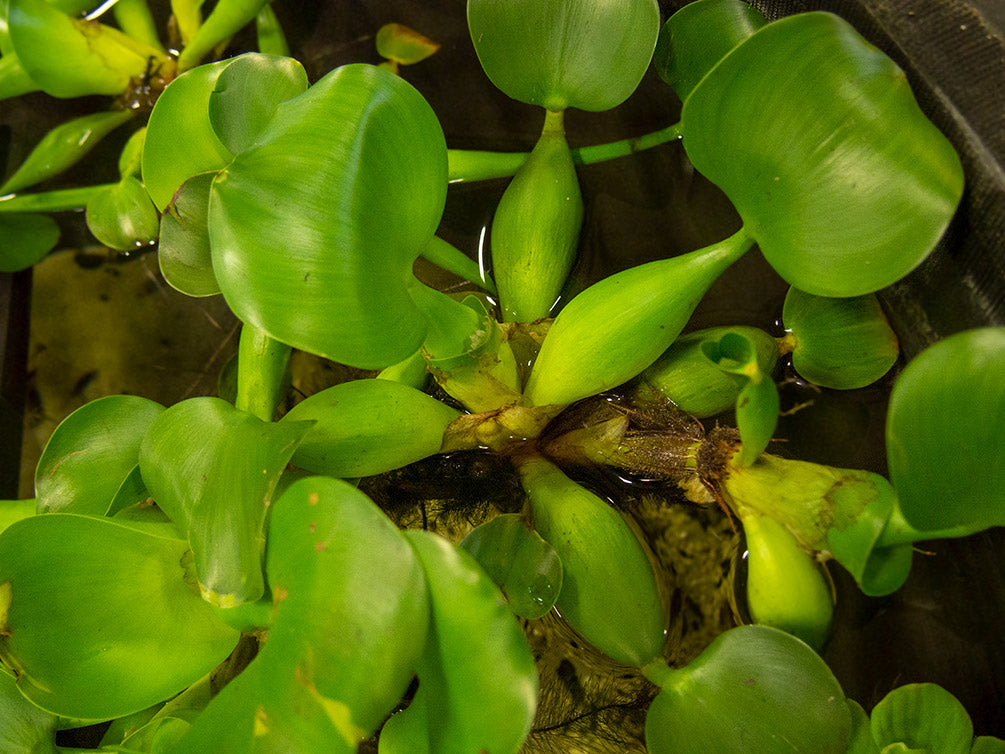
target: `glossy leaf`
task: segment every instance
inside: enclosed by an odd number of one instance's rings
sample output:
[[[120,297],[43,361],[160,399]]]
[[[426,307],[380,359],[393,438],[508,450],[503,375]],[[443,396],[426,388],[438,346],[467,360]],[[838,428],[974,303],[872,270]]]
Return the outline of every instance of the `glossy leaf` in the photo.
[[[570,479],[551,463],[539,458],[532,458],[520,464],[521,481],[529,497],[535,530],[557,551],[563,565],[563,582],[556,606],[563,618],[581,635],[598,649],[616,661],[640,668],[661,654],[667,629],[667,619],[651,562],[638,537],[621,514],[596,495]]]
[[[797,637],[819,651],[827,639],[833,615],[833,599],[830,588],[814,558],[800,547],[795,537],[780,524],[766,515],[740,513],[747,549],[747,603],[751,616],[756,623],[778,628]]]
[[[431,628],[419,667],[419,704],[395,715],[382,731],[380,752],[410,754],[425,749],[442,754],[488,751],[500,754],[517,753],[529,732],[537,705],[537,671],[526,638],[495,585],[469,554],[434,534],[413,530],[405,534],[421,560],[429,588],[431,607]],[[405,720],[415,715],[424,719],[410,723]]]
[[[634,91],[649,65],[659,31],[659,8],[655,0],[629,0],[615,4],[598,0],[588,0],[572,3],[561,0],[468,0],[467,12],[470,35],[483,68],[494,85],[512,98],[556,111],[571,107],[592,111],[607,110],[621,103]]]
[[[0,532],[16,522],[32,516],[36,514],[36,500],[31,499],[11,500],[0,500]]]
[[[840,18],[823,12],[785,17],[758,30],[710,71],[685,101],[682,116],[685,149],[694,166],[727,193],[770,264],[793,286],[821,296],[855,296],[875,291],[905,276],[930,252],[950,221],[963,190],[962,167],[951,145],[918,108],[902,71]]]
[[[113,519],[67,514],[53,514],[27,519],[8,528],[0,538],[0,658],[18,673],[18,685],[27,697],[42,708],[61,716],[97,720],[113,718],[136,712],[175,694],[217,666],[235,646],[239,634],[223,624],[193,589],[185,564],[188,543],[161,535],[161,530],[127,527]]]
[[[646,743],[651,754],[677,754],[755,751],[765,754],[799,751],[844,754],[851,735],[852,721],[841,687],[823,660],[804,643],[785,632],[765,626],[744,626],[722,633],[689,666],[669,671],[662,690],[650,706],[646,722]]]
[[[220,290],[213,273],[208,230],[208,214],[209,192],[216,173],[210,172],[192,176],[180,186],[161,218],[158,248],[158,261],[161,272],[169,285],[188,296],[201,297],[217,294]]]
[[[157,239],[160,224],[158,213],[142,183],[134,177],[128,175],[118,183],[107,187],[92,196],[87,203],[87,226],[96,239],[110,248],[121,251],[132,251],[151,244]]]
[[[36,706],[21,694],[13,677],[0,669],[0,721],[4,721],[0,728],[0,749],[8,754],[55,754],[57,750],[55,744],[55,737],[58,718]]]
[[[35,491],[39,513],[63,512],[102,516],[108,513],[121,487],[137,466],[141,442],[152,423],[165,409],[159,403],[138,396],[116,395],[98,399],[86,404],[72,413],[57,426],[44,448],[35,472]]]
[[[738,332],[727,332],[717,341],[706,341],[701,345],[705,356],[723,371],[738,376],[742,385],[735,404],[736,418],[742,444],[733,461],[742,466],[749,466],[765,450],[775,430],[779,411],[779,397],[777,389],[767,370],[759,363],[757,345]]]
[[[578,179],[566,138],[561,114],[549,114],[542,133],[529,158],[521,166],[503,194],[492,221],[491,244],[493,266],[499,290],[503,321],[528,322],[547,317],[555,304],[575,260],[583,217],[583,203]]]
[[[44,0],[9,0],[8,23],[11,42],[24,69],[43,91],[55,97],[75,97],[93,94],[119,94],[127,88],[130,78],[142,76],[148,67],[150,58],[159,61],[163,56],[161,51],[129,37],[116,29],[96,22],[73,18]]]
[[[899,353],[898,341],[881,308],[878,299],[872,294],[857,297],[836,299],[816,296],[790,287],[783,309],[783,322],[789,333],[794,368],[805,379],[820,386],[839,389],[853,389],[868,386],[885,375],[896,361]]]
[[[69,168],[89,152],[106,135],[132,118],[134,113],[127,111],[105,111],[75,118],[54,128],[45,135],[17,170],[0,188],[0,195],[19,191],[57,175]]]
[[[314,421],[312,428],[307,432],[292,458],[294,464],[311,472],[339,477],[361,477],[382,473],[399,468],[437,453],[441,448],[445,427],[459,416],[460,412],[411,387],[387,380],[366,379],[342,383],[317,393],[298,404],[284,417],[283,422]]]
[[[55,247],[60,235],[59,227],[50,216],[38,214],[6,213],[0,211],[0,273],[15,272],[28,268],[40,261]]]
[[[210,232],[214,272],[229,306],[242,319],[284,343],[355,367],[380,368],[395,363],[417,350],[425,334],[425,323],[407,293],[412,264],[434,233],[444,206],[446,186],[446,149],[442,131],[430,107],[411,86],[393,74],[368,65],[348,65],[331,72],[302,95],[282,104],[257,146],[239,155],[214,183],[211,195]]]
[[[252,147],[271,119],[279,104],[306,91],[308,87],[307,75],[302,65],[292,58],[250,53],[232,59],[220,72],[209,100],[209,117],[214,130],[227,150],[236,154]]]
[[[873,738],[881,749],[896,743],[904,743],[909,749],[936,752],[940,754],[970,754],[974,731],[970,717],[963,705],[949,692],[940,686],[930,683],[902,685],[888,693],[873,709],[871,715],[871,727]]]
[[[612,275],[591,286],[571,300],[559,314],[545,339],[526,386],[526,396],[533,405],[567,404],[617,386],[637,375],[656,360],[676,339],[707,289],[724,270],[750,247],[750,241],[741,233],[714,245],[684,255],[637,266]]]
[[[294,422],[266,423],[217,398],[193,398],[174,405],[155,419],[140,447],[140,466],[143,479],[155,500],[186,536],[192,547],[200,589],[205,599],[224,608],[259,600],[265,589],[261,564],[265,516],[278,480],[310,424]]]
[[[138,177],[141,171],[142,155],[147,131],[146,126],[142,126],[133,132],[127,141],[120,154],[118,162],[118,167],[121,178],[132,176]]]
[[[919,530],[929,530],[963,526],[975,531],[1005,523],[1005,456],[1001,452],[1005,422],[1005,327],[975,329],[953,335],[933,345],[909,363],[894,385],[887,417],[886,440],[890,477],[898,496],[905,519]]]
[[[503,514],[476,527],[465,537],[460,546],[470,553],[503,592],[511,609],[517,616],[528,619],[540,618],[551,610],[561,590],[563,578],[562,563],[555,549],[528,527],[519,514]]]
[[[726,55],[767,23],[765,17],[753,6],[741,0],[699,0],[687,4],[672,15],[662,27],[654,54],[653,64],[660,77],[673,88],[681,100],[685,100],[703,77]]]
[[[228,39],[246,25],[253,21],[267,0],[219,0],[205,19],[187,42],[178,59],[179,70],[184,71],[196,66],[219,44]]]
[[[39,90],[39,87],[25,70],[15,52],[11,50],[0,57],[0,101],[16,97]]]
[[[710,417],[734,408],[741,389],[739,381],[710,361],[701,348],[705,342],[717,342],[728,333],[735,333],[753,344],[762,372],[768,377],[774,369],[778,356],[777,340],[759,328],[737,326],[708,328],[681,335],[642,375],[646,387],[639,390],[639,399],[647,400],[645,391],[651,388],[673,401],[680,409],[699,418]]]

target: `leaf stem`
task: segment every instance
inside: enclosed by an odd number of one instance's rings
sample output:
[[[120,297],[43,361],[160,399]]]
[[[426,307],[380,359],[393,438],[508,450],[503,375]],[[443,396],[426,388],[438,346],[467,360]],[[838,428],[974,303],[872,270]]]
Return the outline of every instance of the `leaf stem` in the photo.
[[[476,262],[448,242],[434,235],[432,240],[420,255],[433,264],[481,287],[493,295],[498,295],[495,284],[490,275]]]
[[[0,198],[0,212],[46,212],[84,209],[92,196],[116,186],[119,182],[83,187],[28,194],[10,194]]]
[[[529,152],[504,152],[449,149],[448,153],[449,179],[451,183],[468,182],[513,176],[529,156]],[[571,149],[573,161],[576,165],[591,164],[630,155],[680,138],[682,133],[681,123],[677,123],[645,135],[608,143]]]
[[[913,527],[905,518],[899,504],[895,504],[884,528],[875,546],[879,548],[930,540],[965,537],[988,528],[978,524],[958,526],[935,530],[919,530]]]
[[[265,421],[272,421],[283,394],[286,372],[291,352],[291,347],[270,337],[263,331],[245,322],[242,328],[239,344],[236,407]]]

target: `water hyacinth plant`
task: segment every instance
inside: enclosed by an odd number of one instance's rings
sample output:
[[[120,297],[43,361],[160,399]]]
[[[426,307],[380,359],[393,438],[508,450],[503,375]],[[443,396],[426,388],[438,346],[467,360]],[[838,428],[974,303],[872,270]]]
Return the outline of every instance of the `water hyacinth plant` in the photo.
[[[173,0],[170,44],[164,44],[145,0],[118,0],[109,20],[84,1],[7,0],[0,42],[0,94],[115,95],[119,106],[57,127],[7,180],[0,201],[0,271],[22,270],[43,258],[58,241],[49,211],[86,207],[89,228],[100,242],[126,251],[156,243],[160,272],[179,296],[221,296],[242,326],[232,388],[165,406],[140,396],[109,395],[75,410],[52,434],[35,471],[33,499],[0,503],[0,738],[6,751],[71,751],[65,731],[103,725],[95,750],[126,752],[512,752],[534,750],[547,711],[540,635],[552,629],[638,687],[649,752],[758,752],[1002,751],[1005,741],[976,733],[964,706],[935,684],[905,684],[868,712],[848,697],[820,654],[834,623],[834,594],[825,564],[835,560],[867,596],[889,595],[905,584],[917,543],[1005,526],[1005,469],[999,453],[1005,413],[1005,327],[983,327],[946,337],[911,361],[894,380],[886,424],[887,475],[799,460],[775,452],[781,364],[822,390],[853,390],[881,381],[899,360],[898,341],[876,294],[922,264],[949,225],[963,192],[963,169],[953,146],[921,111],[900,68],[837,15],[812,11],[770,21],[742,0],[697,0],[664,19],[657,1],[467,0],[469,40],[489,82],[510,98],[544,110],[539,139],[528,153],[452,149],[434,107],[401,74],[436,51],[437,43],[398,23],[373,30],[384,64],[347,63],[314,79],[290,54],[275,12],[262,0],[220,0],[204,18],[198,1]],[[580,289],[571,281],[585,217],[577,167],[674,141],[737,210],[740,226],[707,246],[619,269]],[[696,509],[722,512],[746,539],[746,577],[732,624],[682,662],[671,651],[681,610],[640,520],[608,499],[596,476],[615,473],[657,482]],[[387,478],[441,458],[481,457],[509,468],[508,508],[440,531],[426,517],[402,528],[376,493]],[[708,289],[756,246],[787,286],[780,336],[746,324],[687,329]],[[651,65],[682,104],[680,121],[639,139],[572,149],[565,135],[566,111],[603,112],[630,98]],[[452,182],[509,179],[491,221],[488,266],[438,236]],[[82,189],[27,190],[71,167],[100,137],[150,111],[121,152],[118,181]],[[289,369],[295,351],[348,366],[362,374],[289,403]],[[203,63],[224,40],[254,21],[259,49]],[[421,261],[468,281],[460,292],[441,291],[417,274]],[[736,427],[698,422],[725,415]]]

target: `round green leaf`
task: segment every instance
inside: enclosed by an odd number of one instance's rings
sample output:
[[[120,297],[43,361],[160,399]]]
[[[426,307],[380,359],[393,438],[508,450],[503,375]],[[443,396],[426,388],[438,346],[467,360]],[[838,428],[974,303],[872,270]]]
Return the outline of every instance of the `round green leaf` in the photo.
[[[162,535],[158,529],[139,530],[111,519],[65,514],[32,517],[9,527],[0,537],[0,658],[18,674],[18,686],[33,703],[58,715],[84,719],[108,719],[132,713],[169,698],[205,674],[227,657],[237,642],[238,633],[218,620],[212,609],[193,588],[192,577],[186,568],[187,542]]]
[[[875,291],[905,276],[930,252],[949,223],[962,193],[963,172],[952,146],[919,109],[902,71],[839,17],[824,13],[807,13],[783,18],[760,29],[726,56],[700,82],[685,101],[682,116],[685,150],[696,168],[726,192],[769,262],[789,284],[819,296],[853,296]]]
[[[60,235],[59,227],[50,216],[37,214],[0,213],[0,273],[15,272],[28,268],[40,261],[55,247]]]
[[[607,110],[623,102],[637,87],[650,62],[659,32],[659,6],[655,0],[623,0],[615,4],[604,0],[468,0],[467,12],[470,35],[483,68],[494,85],[512,98],[556,111],[571,107],[592,111]]]
[[[283,422],[314,421],[292,458],[294,464],[311,472],[339,477],[363,477],[397,469],[437,453],[441,448],[445,427],[459,416],[460,412],[411,387],[387,380],[366,379],[343,383],[324,390],[299,403],[283,418]]]
[[[422,562],[430,592],[432,625],[418,670],[419,679],[418,704],[396,715],[381,733],[381,752],[408,754],[424,750],[446,754],[488,751],[500,754],[516,754],[529,732],[537,705],[537,670],[525,636],[496,587],[469,554],[436,535],[412,529],[405,534]],[[406,718],[414,716],[424,719],[406,724]],[[415,737],[425,739],[416,747]]]
[[[871,727],[873,738],[881,749],[901,742],[911,749],[948,754],[970,754],[974,731],[970,717],[963,705],[949,692],[937,684],[921,683],[901,686],[888,693],[873,709],[871,715]]]
[[[646,741],[650,754],[697,754],[756,751],[760,754],[804,752],[844,754],[851,735],[852,719],[841,687],[823,660],[800,640],[780,630],[763,626],[744,626],[724,632],[689,665],[669,672],[660,692],[647,711]]]
[[[127,176],[120,181],[93,195],[87,204],[87,225],[92,234],[102,243],[112,249],[123,251],[133,251],[154,242],[158,236],[160,221],[157,211],[143,185],[134,176]]]
[[[155,500],[190,541],[200,588],[206,600],[225,608],[260,599],[265,589],[261,563],[263,530],[266,511],[280,477],[309,424],[296,422],[268,423],[240,411],[219,398],[192,398],[168,408],[152,423],[140,447],[140,467],[143,479]]]
[[[563,577],[562,563],[555,549],[529,528],[519,514],[503,514],[473,529],[461,543],[461,547],[468,551],[501,589],[513,612],[523,618],[537,620],[551,610],[561,590]]]
[[[783,321],[792,342],[793,366],[804,379],[821,386],[839,389],[853,389],[867,386],[885,375],[896,361],[899,353],[898,341],[874,294],[840,299],[820,297],[790,287],[784,303]]]
[[[211,194],[209,225],[214,272],[229,306],[242,319],[283,343],[361,368],[379,368],[397,363],[419,348],[427,326],[407,292],[413,263],[434,233],[443,210],[446,188],[446,149],[442,131],[428,103],[400,77],[369,65],[348,65],[331,72],[303,94],[282,104],[255,147],[240,154],[215,180]]]
[[[974,531],[993,526],[1005,525],[1005,455],[1001,451],[1005,437],[1005,326],[966,331],[951,336],[925,350],[908,365],[894,386],[887,415],[886,440],[890,476],[906,520],[918,530],[931,530],[962,526],[972,527]]]
[[[115,395],[93,401],[76,410],[60,423],[47,442],[35,471],[35,489],[38,513],[65,512],[102,516],[108,513],[121,487],[137,466],[141,442],[152,423],[165,410],[159,403],[137,396]]]
[[[653,64],[660,77],[672,87],[681,100],[685,100],[704,75],[733,49],[767,23],[760,11],[742,0],[699,0],[689,3],[672,15],[662,27],[654,54]]]
[[[213,273],[208,232],[208,212],[209,194],[215,172],[197,174],[185,181],[177,191],[161,218],[158,257],[159,267],[169,285],[184,294],[195,297],[200,297],[218,294],[220,290]]]

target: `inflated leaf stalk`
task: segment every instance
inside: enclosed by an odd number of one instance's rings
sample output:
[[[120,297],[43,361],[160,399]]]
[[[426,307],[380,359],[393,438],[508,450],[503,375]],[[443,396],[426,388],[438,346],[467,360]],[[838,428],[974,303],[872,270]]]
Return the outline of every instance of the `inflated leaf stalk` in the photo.
[[[852,722],[842,689],[826,664],[811,648],[798,639],[778,629],[755,625],[730,629],[715,639],[695,660],[683,668],[667,669],[659,680],[662,690],[649,707],[646,722],[646,743],[650,754],[706,754],[710,752],[733,752],[756,751],[760,754],[789,754],[794,751],[822,754],[844,754],[851,736]]]
[[[211,189],[209,223],[214,273],[228,305],[237,315],[283,343],[360,368],[383,368],[416,352],[425,335],[426,323],[408,294],[412,264],[430,240],[440,220],[446,193],[446,148],[443,133],[433,111],[415,89],[395,75],[370,65],[348,65],[334,70],[301,95],[282,103],[254,146],[238,155],[218,176]]]
[[[703,295],[720,274],[751,247],[753,240],[742,231],[718,243],[674,258],[647,263],[612,275],[591,286],[571,300],[559,314],[545,339],[527,383],[525,394],[532,405],[567,404],[622,384],[648,367],[675,341]]]
[[[673,88],[681,100],[685,100],[698,83],[724,56],[768,22],[756,8],[739,0],[698,0],[689,3],[672,15],[662,27],[653,58],[653,65],[660,77]]]
[[[870,385],[887,373],[896,361],[899,353],[898,341],[874,294],[842,299],[819,297],[790,287],[783,308],[783,322],[788,333],[782,342],[783,349],[792,353],[793,366],[802,378],[820,386],[838,389],[854,389]]]
[[[187,564],[188,544],[157,529],[104,518],[57,513],[26,519],[11,526],[0,535],[0,659],[17,673],[19,689],[36,705],[58,715],[94,721],[115,718],[141,710],[178,693],[223,661],[235,646],[240,635],[217,618],[212,607],[201,599]]]
[[[727,332],[717,341],[706,340],[701,347],[705,357],[725,372],[736,376],[742,385],[735,404],[735,412],[742,445],[731,461],[740,466],[749,466],[765,449],[770,441],[776,426],[779,410],[779,398],[778,391],[765,365],[760,365],[757,345],[738,332]]]
[[[925,350],[908,365],[893,387],[887,417],[886,440],[890,477],[899,497],[903,515],[909,525],[922,532],[957,527],[977,531],[988,527],[1005,525],[1005,455],[1001,452],[1005,412],[1005,326],[972,330],[950,336]]]
[[[602,499],[570,479],[558,468],[542,458],[532,457],[518,461],[521,481],[529,497],[535,530],[557,551],[563,566],[563,584],[555,606],[563,618],[590,643],[617,662],[641,668],[661,654],[667,630],[667,612],[662,602],[651,561],[639,538],[621,514]]]
[[[636,89],[651,60],[659,30],[659,8],[656,0],[628,0],[614,4],[603,0],[584,0],[572,3],[561,0],[467,0],[467,16],[470,35],[481,64],[492,83],[510,97],[554,111],[573,107],[590,111],[603,111],[619,105]]]
[[[727,502],[734,510],[748,508],[777,521],[795,536],[804,549],[832,555],[852,574],[865,594],[875,596],[888,594],[899,588],[906,579],[911,567],[912,549],[909,541],[883,541],[884,528],[898,509],[896,493],[884,477],[870,472],[837,468],[763,454],[753,464],[743,467],[729,462],[718,488]]]
[[[278,480],[310,424],[305,422],[267,423],[219,399],[207,397],[186,400],[165,410],[152,424],[140,447],[140,466],[143,479],[156,502],[187,537],[195,557],[195,569],[204,599],[225,608],[256,601],[266,592],[261,563],[264,540],[263,523]]]
[[[741,336],[754,345],[758,362],[764,375],[770,375],[774,370],[779,354],[777,340],[759,328],[739,326],[727,326],[703,329],[682,335],[648,368],[642,374],[642,382],[632,397],[644,404],[652,400],[654,393],[667,397],[683,411],[698,418],[714,416],[734,408],[741,389],[740,381],[711,362],[702,349],[705,342],[718,343],[725,334],[732,333]]]
[[[0,101],[16,97],[39,90],[39,86],[34,81],[20,63],[15,52],[11,49],[0,56]]]
[[[128,36],[117,29],[92,21],[72,17],[45,0],[9,0],[7,20],[10,43],[24,69],[38,87],[51,96],[65,98],[96,94],[114,95],[125,91],[131,78],[142,76],[153,62],[159,65],[164,59],[163,51]]]
[[[113,502],[138,466],[140,446],[151,424],[165,409],[159,403],[138,396],[112,395],[90,402],[75,411],[58,425],[46,443],[35,471],[35,492],[38,513],[64,512],[102,516],[109,512]],[[141,484],[131,500],[119,499],[120,507],[138,502],[148,496]]]
[[[270,520],[267,569],[274,600],[275,618],[267,641],[251,664],[214,699],[173,752],[239,751],[244,752],[309,751],[355,752],[360,741],[373,732],[403,695],[424,647],[429,624],[429,601],[422,568],[402,534],[367,497],[343,481],[313,476],[296,482],[277,501]]]
[[[555,549],[530,528],[520,514],[503,514],[474,528],[459,545],[469,552],[503,592],[512,611],[519,617],[530,619],[540,618],[551,610],[561,590],[563,578],[562,563]]]
[[[898,687],[887,694],[873,709],[871,715],[871,729],[874,741],[882,751],[891,745],[902,744],[909,750],[938,752],[942,754],[969,754],[974,734],[971,718],[961,703],[949,692],[940,686],[930,683],[917,683]]]
[[[432,619],[426,646],[418,667],[419,687],[409,707],[393,716],[380,732],[381,754],[419,754],[423,752],[442,754],[462,754],[486,751],[496,754],[516,754],[530,731],[537,705],[538,678],[535,663],[523,631],[493,583],[470,554],[438,536],[424,531],[410,530],[404,534],[421,560],[429,587]]]
[[[491,253],[504,321],[527,322],[547,317],[556,302],[574,261],[583,217],[583,203],[578,179],[564,131],[564,113],[548,111],[538,142],[505,191],[493,218],[491,236]]]
[[[741,509],[740,515],[747,547],[747,607],[755,622],[781,629],[801,639],[815,649],[820,650],[828,637],[833,613],[833,598],[829,585],[814,558],[801,548],[793,535],[772,518]]]
[[[950,143],[921,112],[900,69],[838,16],[815,12],[786,17],[765,26],[737,46],[705,75],[685,100],[682,113],[684,147],[695,168],[719,186],[732,201],[769,263],[792,285],[815,295],[842,297],[871,293],[903,277],[926,257],[947,227],[962,194],[964,172]]]
[[[245,324],[241,330],[238,355],[238,370],[234,404],[236,408],[249,413],[268,423],[275,418],[278,406],[290,387],[289,366],[291,351],[289,347],[270,338],[260,330]]]
[[[460,415],[458,411],[409,386],[388,380],[364,379],[342,383],[318,392],[298,404],[283,418],[282,423],[310,420],[313,424],[292,456],[292,463],[311,472],[346,478],[369,476],[397,469],[437,453],[441,448],[445,427]]]

